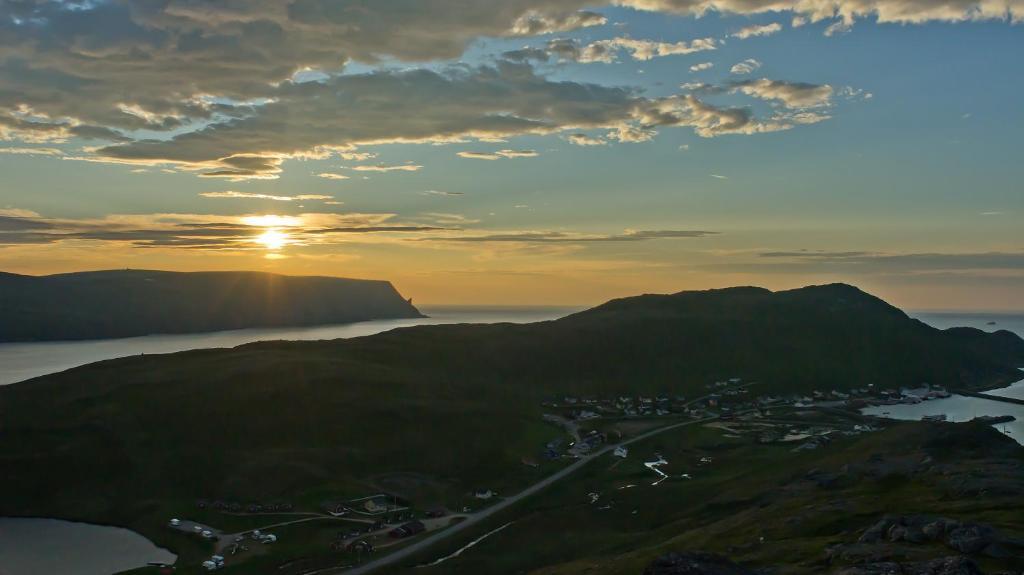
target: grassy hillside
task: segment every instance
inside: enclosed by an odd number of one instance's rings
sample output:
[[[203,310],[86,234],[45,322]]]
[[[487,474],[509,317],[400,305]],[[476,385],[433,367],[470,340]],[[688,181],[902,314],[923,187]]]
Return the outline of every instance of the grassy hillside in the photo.
[[[563,433],[541,421],[541,400],[564,393],[605,394],[660,392],[697,396],[715,379],[736,376],[758,381],[757,394],[854,387],[872,383],[884,386],[914,385],[926,381],[954,386],[986,386],[1011,380],[1024,362],[1024,342],[1008,333],[990,335],[974,330],[935,330],[850,286],[825,286],[777,293],[750,288],[621,299],[560,320],[527,325],[454,325],[407,328],[358,339],[315,342],[269,342],[238,347],[106,361],[0,389],[0,515],[36,515],[74,518],[132,526],[162,541],[158,526],[199,498],[244,501],[286,500],[311,509],[324,500],[387,490],[416,495],[418,502],[454,504],[478,486],[510,493],[551,471],[523,466],[522,457],[536,457],[544,444]]]
[[[751,568],[763,568],[776,575],[837,573],[850,565],[873,561],[912,561],[960,554],[938,543],[856,543],[864,531],[886,516],[927,515],[983,524],[998,530],[1004,538],[1024,541],[1024,448],[989,427],[967,424],[934,424],[901,422],[881,431],[836,442],[824,449],[794,454],[788,444],[761,445],[750,436],[713,428],[684,428],[634,446],[627,461],[608,456],[516,511],[494,519],[478,530],[481,534],[510,522],[505,529],[458,557],[433,567],[408,568],[449,554],[477,535],[467,535],[389,572],[440,575],[464,573],[528,573],[532,575],[639,575],[652,560],[671,551],[707,551],[720,554]],[[970,554],[989,574],[1024,567],[1020,549],[1007,548],[1007,558],[981,553]],[[657,453],[669,461],[669,474],[690,473],[691,479],[674,478],[652,486],[655,475],[641,465]],[[597,502],[591,503],[588,493],[600,494]],[[917,573],[891,570],[883,573]]]
[[[323,277],[296,277],[254,272],[199,272],[185,273],[138,270],[117,270],[53,275],[40,277],[0,274],[0,341],[37,341],[123,337],[160,333],[186,333],[257,327],[314,325],[386,318],[420,317],[418,311],[387,282]]]

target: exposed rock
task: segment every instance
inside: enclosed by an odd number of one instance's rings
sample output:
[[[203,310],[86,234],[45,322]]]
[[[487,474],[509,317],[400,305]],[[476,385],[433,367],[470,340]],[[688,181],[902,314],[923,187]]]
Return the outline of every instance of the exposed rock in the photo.
[[[903,573],[907,575],[984,575],[975,563],[969,559],[964,557],[946,557],[924,562],[903,565]]]
[[[946,557],[933,560],[909,563],[881,562],[865,564],[846,568],[838,572],[837,575],[985,575],[974,562],[964,557]]]
[[[643,571],[644,575],[756,575],[755,571],[744,568],[721,556],[709,553],[696,552],[677,553],[673,552],[656,559]]]
[[[893,518],[886,516],[866,530],[861,536],[858,541],[861,543],[874,543],[879,541],[886,537],[894,522]]]
[[[974,554],[984,552],[991,557],[1004,557],[1011,553],[1005,546],[1017,547],[1016,542],[1003,539],[995,529],[987,525],[961,522],[947,518],[938,518],[922,515],[910,515],[908,516],[886,516],[864,531],[857,543],[862,544],[876,544],[882,542],[920,544],[936,541],[940,541],[952,549],[967,554]]]
[[[982,525],[971,524],[961,526],[954,529],[947,534],[946,543],[948,546],[960,552],[969,554],[978,553],[996,541],[996,531],[990,527]]]

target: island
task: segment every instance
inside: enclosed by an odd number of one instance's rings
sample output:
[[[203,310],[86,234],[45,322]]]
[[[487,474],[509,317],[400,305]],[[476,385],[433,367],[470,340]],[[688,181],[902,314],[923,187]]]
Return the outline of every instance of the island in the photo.
[[[417,318],[423,315],[387,281],[324,277],[290,276],[259,272],[177,272],[142,270],[115,270],[36,276],[0,273],[0,342],[18,342],[117,338],[157,334],[181,334],[252,328],[311,326],[381,319]]]

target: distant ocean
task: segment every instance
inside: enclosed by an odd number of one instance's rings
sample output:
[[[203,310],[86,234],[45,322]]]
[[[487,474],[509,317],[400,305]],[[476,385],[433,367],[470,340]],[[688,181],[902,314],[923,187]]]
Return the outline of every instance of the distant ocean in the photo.
[[[907,312],[911,316],[937,328],[944,329],[952,327],[972,327],[991,332],[1001,330],[1011,331],[1024,338],[1024,313],[974,313],[931,311]]]
[[[512,322],[525,323],[555,319],[577,311],[582,308],[559,307],[482,306],[426,306],[421,309],[429,318],[402,320],[382,320],[336,325],[296,328],[251,329],[197,334],[157,335],[122,339],[57,342],[0,344],[0,386],[98,361],[141,354],[170,353],[192,349],[232,347],[257,341],[280,340],[315,340],[359,337],[407,326],[431,324]],[[935,327],[943,329],[955,326],[977,327],[986,331],[1008,329],[1024,337],[1024,314],[977,314],[923,311],[909,314]]]
[[[5,385],[99,361],[142,354],[157,354],[207,348],[227,348],[259,341],[286,340],[324,340],[365,336],[393,329],[418,325],[462,323],[495,323],[500,322],[525,323],[556,319],[579,310],[581,308],[506,306],[421,306],[421,311],[430,317],[425,318],[369,321],[345,324],[290,328],[260,328],[192,334],[158,335],[118,339],[52,342],[0,344],[0,385]]]

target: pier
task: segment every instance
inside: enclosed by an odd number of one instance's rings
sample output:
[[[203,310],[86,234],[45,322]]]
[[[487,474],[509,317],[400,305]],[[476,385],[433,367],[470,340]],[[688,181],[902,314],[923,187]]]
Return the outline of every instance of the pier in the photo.
[[[962,390],[952,390],[953,393],[965,396],[975,397],[983,399],[1008,403],[1024,406],[1024,399],[991,395],[986,393],[970,391],[960,389]]]

